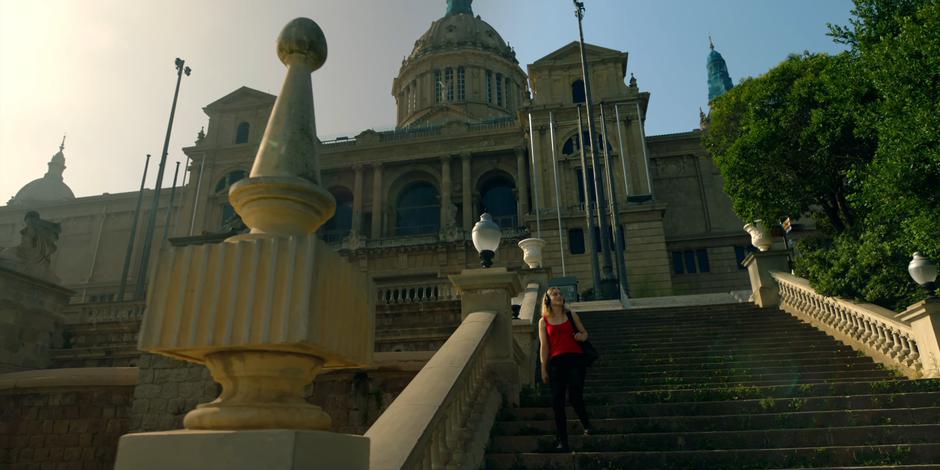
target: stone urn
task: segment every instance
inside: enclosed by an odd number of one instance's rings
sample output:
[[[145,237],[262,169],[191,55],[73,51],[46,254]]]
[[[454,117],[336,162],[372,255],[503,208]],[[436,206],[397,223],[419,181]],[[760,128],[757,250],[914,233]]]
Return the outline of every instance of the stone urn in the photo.
[[[757,248],[762,252],[768,251],[772,245],[772,241],[766,228],[759,219],[753,223],[749,223],[742,228],[751,236],[751,242],[753,246]]]
[[[542,250],[545,245],[545,240],[538,238],[528,238],[518,242],[518,246],[524,251],[523,259],[529,267],[533,269],[542,267]]]

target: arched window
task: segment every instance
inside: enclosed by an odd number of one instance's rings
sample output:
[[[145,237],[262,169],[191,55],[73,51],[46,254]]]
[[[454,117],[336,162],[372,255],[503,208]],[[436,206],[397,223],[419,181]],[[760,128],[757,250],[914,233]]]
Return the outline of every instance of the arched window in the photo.
[[[439,194],[436,188],[427,182],[418,182],[407,187],[399,196],[396,205],[395,235],[413,235],[437,233],[440,226],[440,207]]]
[[[580,79],[576,79],[572,84],[572,97],[573,103],[586,103],[585,94],[584,82]]]
[[[215,187],[215,192],[218,193],[228,189],[231,185],[240,180],[246,178],[246,172],[242,170],[234,170],[226,175],[219,179]]]
[[[444,84],[446,88],[446,101],[450,102],[454,101],[454,84],[453,69],[449,67],[445,69],[445,75]]]
[[[497,106],[502,107],[504,102],[503,101],[503,85],[502,74],[497,73],[495,76],[496,94],[496,102]]]
[[[493,72],[489,70],[485,70],[485,95],[487,103],[492,103],[493,99],[493,91],[492,93],[493,85]]]
[[[353,196],[352,192],[348,189],[343,187],[330,188],[330,192],[336,201],[336,210],[332,218],[325,223],[320,230],[321,236],[326,242],[337,242],[342,240],[352,229],[352,218]]]
[[[481,212],[488,212],[496,223],[502,228],[518,227],[517,212],[517,203],[513,179],[502,172],[485,178],[480,185]]]
[[[574,135],[566,140],[563,146],[562,153],[567,156],[574,155],[578,155],[580,151],[580,141],[577,135]],[[604,138],[602,134],[598,133],[597,137],[598,147],[600,147],[600,142],[604,142]],[[584,140],[589,140],[589,132],[584,130],[582,135]],[[613,153],[613,148],[610,142],[607,140],[607,148],[609,153]],[[585,147],[586,157],[590,158],[590,148]]]
[[[440,103],[442,100],[443,82],[442,84],[441,70],[434,70],[434,93],[435,99],[434,97],[436,103]]]
[[[238,126],[236,131],[235,144],[240,144],[248,142],[249,136],[250,126],[248,122],[241,122]]]
[[[457,101],[465,101],[465,67],[461,66],[457,68]]]

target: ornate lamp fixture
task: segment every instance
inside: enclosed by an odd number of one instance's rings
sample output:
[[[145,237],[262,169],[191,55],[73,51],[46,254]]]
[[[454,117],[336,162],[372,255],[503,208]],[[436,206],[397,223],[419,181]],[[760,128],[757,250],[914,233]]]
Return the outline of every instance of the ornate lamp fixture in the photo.
[[[475,224],[472,230],[472,240],[475,248],[480,254],[482,268],[489,268],[492,264],[492,260],[499,246],[501,237],[501,231],[499,226],[493,220],[489,213],[483,213],[480,218],[480,221]]]
[[[919,252],[915,252],[911,261],[908,266],[908,270],[913,280],[925,290],[930,298],[935,298],[936,282],[938,271],[937,265],[924,256]]]

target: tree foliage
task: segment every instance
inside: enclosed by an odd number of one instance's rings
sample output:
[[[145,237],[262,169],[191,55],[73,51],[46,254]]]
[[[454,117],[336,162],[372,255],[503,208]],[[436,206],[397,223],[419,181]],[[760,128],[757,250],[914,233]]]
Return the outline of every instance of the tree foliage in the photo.
[[[837,56],[807,54],[791,57],[761,77],[747,79],[713,103],[705,144],[722,172],[736,212],[744,219],[774,220],[783,215],[808,214],[817,222],[818,237],[801,243],[797,269],[823,294],[856,297],[888,307],[901,308],[923,297],[905,271],[913,251],[920,251],[936,262],[940,260],[940,0],[856,0],[850,26],[830,26],[830,36],[851,49]]]

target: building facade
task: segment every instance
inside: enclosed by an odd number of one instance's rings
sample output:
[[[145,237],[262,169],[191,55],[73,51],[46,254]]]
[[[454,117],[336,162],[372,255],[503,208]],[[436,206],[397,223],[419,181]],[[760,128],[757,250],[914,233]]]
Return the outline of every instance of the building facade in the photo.
[[[582,291],[592,288],[589,238],[601,239],[587,228],[584,210],[595,201],[585,194],[581,160],[580,142],[587,139],[586,129],[579,133],[578,115],[584,96],[578,43],[568,44],[522,69],[509,45],[464,1],[449,1],[446,13],[419,38],[393,81],[392,94],[397,104],[397,129],[383,132],[365,130],[354,136],[319,143],[322,180],[337,201],[337,213],[319,234],[376,280],[381,292],[391,296],[395,286],[434,285],[450,274],[479,264],[469,234],[481,211],[489,212],[504,230],[503,245],[496,255],[496,266],[523,267],[518,240],[537,236],[545,240],[544,263],[555,275],[577,276]],[[623,247],[631,296],[640,297],[729,291],[748,287],[746,272],[739,267],[749,242],[722,189],[721,177],[700,144],[700,130],[648,137],[643,128],[651,96],[627,77],[628,53],[587,44],[586,49],[597,122],[598,162],[608,161],[623,236],[617,233],[609,238]],[[150,266],[158,262],[164,228],[174,243],[200,243],[222,239],[208,234],[228,231],[234,212],[226,199],[229,187],[248,174],[276,97],[244,86],[203,107],[209,123],[193,145],[182,149],[189,158],[189,177],[170,205],[169,188],[162,191]],[[143,237],[153,191],[146,191],[136,233],[130,233],[138,192],[75,198],[56,185],[58,198],[16,198],[0,210],[0,246],[15,246],[25,213],[36,209],[43,218],[63,224],[59,248],[52,267],[80,302],[115,300],[130,236]],[[130,252],[130,285],[136,280],[142,242]],[[61,180],[64,158],[61,149],[52,162]]]

